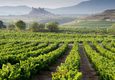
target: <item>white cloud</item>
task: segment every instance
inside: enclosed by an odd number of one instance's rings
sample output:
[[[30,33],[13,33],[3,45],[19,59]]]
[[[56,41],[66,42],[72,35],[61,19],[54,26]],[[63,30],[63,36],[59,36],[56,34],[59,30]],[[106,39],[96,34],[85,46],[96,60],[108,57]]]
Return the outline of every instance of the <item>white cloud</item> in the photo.
[[[71,6],[79,3],[83,1],[87,1],[85,0],[0,0],[0,6],[11,6],[24,5],[34,7],[40,7],[53,8],[63,7],[67,6]]]

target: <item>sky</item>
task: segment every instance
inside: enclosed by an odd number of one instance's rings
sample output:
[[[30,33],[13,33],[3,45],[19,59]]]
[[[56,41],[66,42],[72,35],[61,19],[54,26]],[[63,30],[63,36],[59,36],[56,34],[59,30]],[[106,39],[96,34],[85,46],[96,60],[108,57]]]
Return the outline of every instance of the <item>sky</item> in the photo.
[[[51,8],[57,8],[69,6],[75,5],[83,1],[88,1],[86,0],[0,0],[0,6],[16,6],[25,5],[31,7],[38,7]]]

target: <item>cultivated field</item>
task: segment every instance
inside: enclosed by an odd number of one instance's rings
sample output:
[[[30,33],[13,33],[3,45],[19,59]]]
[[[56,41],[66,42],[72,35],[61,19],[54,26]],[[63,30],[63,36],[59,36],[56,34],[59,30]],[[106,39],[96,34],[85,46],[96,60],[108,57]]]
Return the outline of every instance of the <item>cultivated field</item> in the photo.
[[[114,22],[101,20],[94,20],[96,21],[88,20],[90,21],[86,20],[75,20],[75,21],[68,23],[63,24],[63,26],[67,27],[68,25],[69,28],[95,28],[93,29],[98,28],[107,28],[111,26]],[[72,27],[70,27],[70,26],[71,26]]]
[[[87,34],[82,34],[54,33],[43,33],[23,32],[7,32],[1,31],[0,34],[0,80],[52,80],[102,80],[115,80],[115,54],[114,56],[115,50],[115,36],[106,34],[105,35]]]

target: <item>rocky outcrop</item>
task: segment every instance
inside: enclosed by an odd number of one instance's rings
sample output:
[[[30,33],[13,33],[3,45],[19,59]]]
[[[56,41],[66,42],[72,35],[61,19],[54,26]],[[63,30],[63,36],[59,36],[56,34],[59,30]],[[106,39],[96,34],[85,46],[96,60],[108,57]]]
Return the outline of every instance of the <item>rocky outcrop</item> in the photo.
[[[32,8],[31,13],[30,11],[29,15],[42,16],[49,16],[54,15],[54,14],[47,11],[43,8]]]

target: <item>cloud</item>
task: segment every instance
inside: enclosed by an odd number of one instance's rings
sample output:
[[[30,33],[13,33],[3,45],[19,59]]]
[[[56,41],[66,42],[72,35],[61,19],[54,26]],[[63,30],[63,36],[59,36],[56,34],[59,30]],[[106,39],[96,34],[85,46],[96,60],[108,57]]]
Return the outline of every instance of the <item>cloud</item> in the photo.
[[[79,3],[83,1],[87,1],[85,0],[0,0],[0,6],[13,6],[24,5],[32,7],[39,7],[52,8],[56,8],[60,7],[71,6]]]

